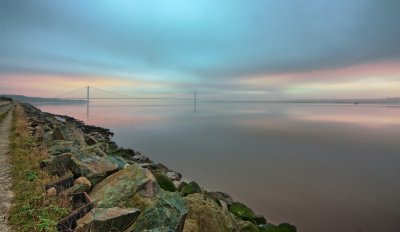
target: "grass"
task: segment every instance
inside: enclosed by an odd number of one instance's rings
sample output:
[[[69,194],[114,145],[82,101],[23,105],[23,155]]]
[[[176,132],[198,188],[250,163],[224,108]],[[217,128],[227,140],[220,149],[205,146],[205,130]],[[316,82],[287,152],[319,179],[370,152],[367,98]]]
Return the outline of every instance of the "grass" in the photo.
[[[68,215],[70,209],[66,199],[58,196],[48,196],[45,194],[44,187],[46,184],[54,182],[56,178],[49,175],[46,171],[39,169],[39,162],[48,157],[47,149],[39,142],[35,136],[32,136],[28,129],[27,119],[22,107],[18,104],[13,114],[13,120],[12,131],[10,136],[11,142],[11,158],[14,196],[13,205],[10,211],[10,224],[14,231],[30,232],[57,231],[56,226],[57,221]]]

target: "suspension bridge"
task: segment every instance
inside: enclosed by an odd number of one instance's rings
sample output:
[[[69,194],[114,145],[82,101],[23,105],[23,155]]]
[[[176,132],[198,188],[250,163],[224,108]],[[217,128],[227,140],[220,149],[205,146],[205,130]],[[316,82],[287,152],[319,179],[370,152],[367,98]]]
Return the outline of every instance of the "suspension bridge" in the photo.
[[[86,100],[87,106],[87,113],[89,116],[89,104],[91,100],[159,100],[182,101],[193,101],[193,110],[196,114],[197,107],[197,103],[198,99],[196,90],[191,93],[184,93],[177,95],[168,96],[146,97],[140,96],[142,97],[132,96],[128,95],[119,93],[112,91],[102,89],[91,86],[85,86],[80,88],[75,89],[56,96],[53,98],[64,100]]]

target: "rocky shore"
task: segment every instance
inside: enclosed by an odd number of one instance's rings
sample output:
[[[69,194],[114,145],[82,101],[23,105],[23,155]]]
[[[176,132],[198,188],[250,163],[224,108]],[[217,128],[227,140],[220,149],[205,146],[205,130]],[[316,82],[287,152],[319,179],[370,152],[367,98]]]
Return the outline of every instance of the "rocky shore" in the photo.
[[[94,208],[76,222],[75,231],[141,231],[168,232],[172,231],[199,232],[229,232],[233,231],[242,232],[297,232],[296,227],[287,223],[277,225],[269,224],[263,216],[255,214],[252,210],[242,203],[235,202],[229,194],[221,192],[210,192],[193,181],[188,183],[182,181],[182,175],[159,163],[154,162],[149,158],[136,151],[119,147],[111,139],[114,134],[107,129],[86,125],[83,122],[67,116],[50,114],[41,111],[29,104],[22,104],[28,118],[29,129],[33,135],[46,145],[50,158],[40,162],[40,167],[48,171],[53,175],[61,177],[73,175],[74,185],[66,189],[48,188],[46,194],[53,194],[81,192],[87,192],[94,204]]]

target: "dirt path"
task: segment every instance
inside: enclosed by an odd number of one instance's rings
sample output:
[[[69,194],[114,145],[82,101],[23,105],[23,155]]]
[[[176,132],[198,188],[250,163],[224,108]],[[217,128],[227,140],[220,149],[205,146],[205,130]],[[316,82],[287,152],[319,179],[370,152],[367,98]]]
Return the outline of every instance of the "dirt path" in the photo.
[[[9,151],[9,135],[11,127],[12,117],[12,110],[10,110],[7,115],[0,123],[0,231],[5,232],[11,231],[7,224],[8,218],[8,211],[11,206],[11,201],[14,195],[11,189],[12,185],[11,180],[11,168],[8,155]],[[9,109],[9,105],[6,110],[5,107],[0,106],[0,113],[4,112]]]

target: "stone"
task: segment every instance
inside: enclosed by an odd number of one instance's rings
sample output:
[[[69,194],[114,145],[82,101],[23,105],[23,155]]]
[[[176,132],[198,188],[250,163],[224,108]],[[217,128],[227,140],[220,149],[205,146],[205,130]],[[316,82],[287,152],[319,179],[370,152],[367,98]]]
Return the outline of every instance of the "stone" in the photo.
[[[89,185],[83,184],[76,184],[71,187],[67,189],[62,192],[64,195],[68,196],[69,194],[83,192],[87,192],[87,194],[90,190],[91,189],[87,186]]]
[[[180,192],[183,186],[182,182],[178,181],[173,181],[173,183],[175,186],[175,188],[178,189],[176,190]]]
[[[63,176],[67,171],[71,169],[71,160],[72,154],[70,153],[65,153],[60,155],[54,156],[51,155],[50,158],[40,161],[39,165],[41,169],[45,168],[53,175]]]
[[[260,226],[259,227],[259,231],[262,232],[297,232],[297,228],[294,226],[287,223],[283,223],[278,226],[271,224],[268,223],[268,224]]]
[[[50,187],[52,188],[47,189],[46,194],[48,196],[56,196],[57,195],[57,191],[55,187]]]
[[[200,186],[195,182],[193,181],[189,183],[185,185],[184,185],[181,191],[182,196],[186,196],[190,194],[196,193],[200,193],[202,192]]]
[[[55,156],[65,153],[73,153],[77,151],[78,150],[78,146],[72,141],[55,141],[57,142],[52,141],[52,144],[48,147],[48,151],[50,155],[54,155]]]
[[[85,177],[80,177],[76,179],[75,178],[74,183],[75,185],[82,184],[87,185],[89,189],[90,190],[92,186],[91,182]]]
[[[229,206],[228,209],[230,212],[239,218],[245,221],[249,221],[255,223],[256,214],[249,208],[245,205],[239,202],[235,202]]]
[[[90,146],[94,145],[98,143],[96,140],[96,139],[89,135],[85,135],[85,143]]]
[[[188,208],[188,212],[185,223],[183,232],[208,232],[212,231],[225,232],[229,232],[236,231],[235,220],[234,216],[217,205],[213,199],[205,195],[199,193],[195,193],[184,197],[186,204]]]
[[[218,192],[218,191],[216,192],[207,192],[207,196],[208,195],[215,200],[218,201],[218,200],[221,201],[225,202],[227,205],[231,205],[233,202],[233,201],[232,197],[228,194],[223,192]]]
[[[236,227],[238,232],[258,232],[260,231],[258,227],[254,224],[248,221],[236,221]]]
[[[282,223],[280,224],[279,224],[278,228],[279,228],[281,232],[297,232],[297,228],[295,226],[288,223]]]
[[[110,156],[106,156],[106,160],[107,159],[111,162],[117,165],[120,170],[124,169],[126,165],[129,165],[127,161],[123,158],[119,156],[118,156],[108,155]]]
[[[168,171],[170,172],[166,172],[166,176],[169,178],[173,181],[180,181],[182,177],[183,176],[179,173],[172,171]]]
[[[52,135],[54,140],[67,140],[69,137],[69,132],[66,126],[62,126],[60,127],[56,127],[54,130]]]
[[[85,232],[89,231],[94,232],[118,232],[123,231],[131,225],[136,219],[140,212],[138,209],[132,208],[124,208],[115,207],[111,208],[96,208],[92,210],[88,213],[82,218],[77,221],[77,226],[75,230],[77,232]]]
[[[166,191],[172,192],[176,192],[177,190],[177,189],[171,179],[166,176],[165,174],[161,173],[154,173],[153,171],[153,173],[156,178],[157,182],[161,188],[162,189]]]
[[[118,166],[107,159],[103,157],[95,156],[97,155],[74,154],[71,158],[71,170],[75,176],[83,176],[87,178],[94,186],[105,178],[118,170]]]
[[[160,190],[155,178],[149,170],[141,168],[138,164],[131,164],[129,167],[111,175],[95,186],[91,191],[90,196],[93,201],[99,207],[104,208],[119,207],[124,208],[129,207],[137,208],[143,212],[146,208],[155,204],[156,200],[156,196]]]
[[[184,227],[185,219],[188,212],[184,199],[180,197],[179,193],[174,193],[165,191],[161,191],[157,197],[157,201],[155,205],[146,209],[138,218],[131,231],[139,232],[144,231],[171,231],[182,232]]]
[[[255,216],[254,220],[257,225],[262,225],[267,224],[267,221],[264,216],[260,215],[256,215],[256,218]]]
[[[66,123],[66,119],[62,117],[58,116],[55,116],[55,119],[60,122],[65,123]]]

